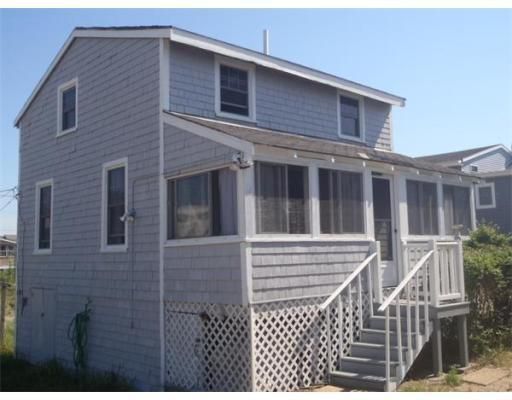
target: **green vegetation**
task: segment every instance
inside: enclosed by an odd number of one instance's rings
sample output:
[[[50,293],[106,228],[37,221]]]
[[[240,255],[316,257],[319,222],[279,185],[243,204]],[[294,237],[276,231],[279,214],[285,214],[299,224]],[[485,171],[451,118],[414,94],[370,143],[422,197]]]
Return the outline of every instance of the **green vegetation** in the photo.
[[[468,323],[470,350],[474,355],[481,355],[512,348],[512,236],[500,233],[498,229],[491,225],[480,225],[478,229],[472,233],[470,239],[464,246],[464,260],[467,292],[471,305]]]
[[[459,386],[461,383],[461,378],[456,368],[452,367],[449,371],[445,376],[445,383],[449,386]]]

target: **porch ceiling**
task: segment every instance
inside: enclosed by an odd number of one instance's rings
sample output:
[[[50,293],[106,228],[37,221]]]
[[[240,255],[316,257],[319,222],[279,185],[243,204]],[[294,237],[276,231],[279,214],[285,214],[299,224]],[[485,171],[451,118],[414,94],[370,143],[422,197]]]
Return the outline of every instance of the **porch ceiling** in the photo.
[[[345,142],[310,137],[300,134],[237,124],[179,113],[164,111],[165,113],[230,136],[250,143],[284,149],[316,153],[331,156],[335,156],[376,162],[451,175],[457,175],[465,177],[478,177],[475,175],[466,173],[432,163],[423,161],[397,153],[376,150],[365,145],[350,144]]]

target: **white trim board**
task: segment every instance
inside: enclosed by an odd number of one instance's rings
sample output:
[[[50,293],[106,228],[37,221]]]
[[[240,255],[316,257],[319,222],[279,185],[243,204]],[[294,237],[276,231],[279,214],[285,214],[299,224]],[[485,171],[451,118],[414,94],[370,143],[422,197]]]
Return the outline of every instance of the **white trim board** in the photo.
[[[14,126],[18,127],[21,119],[48,78],[73,42],[75,38],[162,38],[209,51],[232,58],[253,63],[268,68],[276,70],[343,90],[396,106],[405,106],[405,98],[398,96],[323,72],[288,61],[252,50],[194,33],[172,27],[162,27],[151,29],[74,29],[68,37],[15,118]]]
[[[483,209],[489,209],[496,208],[495,187],[495,186],[494,182],[489,182],[487,183],[481,183],[476,185],[476,209],[480,210]],[[491,204],[482,205],[480,202],[480,189],[482,189],[483,188],[490,188],[491,192]]]

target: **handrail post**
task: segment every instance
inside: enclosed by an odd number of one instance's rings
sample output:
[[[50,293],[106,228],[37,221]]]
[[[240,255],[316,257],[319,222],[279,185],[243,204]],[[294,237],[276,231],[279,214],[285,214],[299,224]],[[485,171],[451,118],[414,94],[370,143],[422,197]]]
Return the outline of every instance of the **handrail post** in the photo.
[[[464,266],[463,249],[462,238],[458,236],[457,241],[457,264],[458,275],[459,291],[461,295],[461,301],[465,301],[465,285]]]
[[[372,271],[373,279],[372,279],[374,294],[374,299],[378,304],[382,304],[383,300],[382,295],[382,283],[380,270],[381,260],[381,256],[380,241],[375,241],[370,243],[370,252],[377,254],[376,258],[372,261]]]
[[[431,288],[431,295],[432,303],[435,307],[439,307],[439,289],[440,291],[439,283],[440,285],[439,278],[439,257],[438,253],[437,244],[435,240],[429,240],[429,248],[433,251],[432,260],[430,264]]]

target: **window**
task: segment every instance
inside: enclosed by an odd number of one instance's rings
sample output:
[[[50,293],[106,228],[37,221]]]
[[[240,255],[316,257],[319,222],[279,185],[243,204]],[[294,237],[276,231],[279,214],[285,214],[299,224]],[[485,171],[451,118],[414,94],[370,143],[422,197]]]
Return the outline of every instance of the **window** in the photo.
[[[46,181],[38,182],[36,185],[36,201],[35,224],[35,249],[36,253],[51,253],[52,243],[51,237],[52,233],[52,210],[53,180],[48,180]]]
[[[221,116],[238,119],[254,121],[254,107],[255,103],[254,98],[254,67],[238,61],[217,57],[216,62],[216,113]]]
[[[331,170],[327,169],[319,169],[320,222],[320,227],[321,233],[328,234],[353,233],[364,233],[363,204],[362,174],[349,172]]]
[[[256,205],[257,233],[278,233],[301,234],[309,233],[309,206],[308,171],[306,167],[262,162],[257,162],[255,171],[256,185]]]
[[[126,221],[124,218],[127,208],[127,159],[116,160],[103,165],[103,206],[102,249],[105,251],[124,251],[127,247],[127,238]]]
[[[486,183],[477,185],[476,197],[476,205],[477,209],[481,209],[494,208],[496,207],[495,196],[495,191],[494,182],[489,182],[491,183]]]
[[[468,234],[471,227],[470,194],[470,190],[466,187],[464,187],[449,185],[443,185],[443,203],[445,226],[446,234]]]
[[[435,183],[407,180],[407,198],[408,216],[409,234],[416,235],[438,235],[437,199],[437,192]]]
[[[77,95],[78,83],[77,78],[59,86],[58,91],[58,135],[62,135],[74,131],[77,126]]]
[[[471,172],[478,172],[478,166],[476,165],[470,165],[470,168]]]
[[[339,95],[339,102],[338,106],[339,114],[339,136],[346,136],[354,138],[362,138],[363,123],[362,100],[357,98],[348,97],[343,95]]]
[[[167,239],[179,239],[231,235],[237,235],[237,206],[236,183],[236,172],[226,168],[209,172],[168,181],[167,194],[168,201],[167,206]]]

